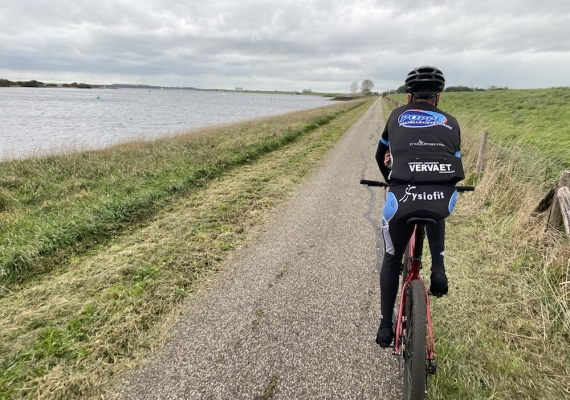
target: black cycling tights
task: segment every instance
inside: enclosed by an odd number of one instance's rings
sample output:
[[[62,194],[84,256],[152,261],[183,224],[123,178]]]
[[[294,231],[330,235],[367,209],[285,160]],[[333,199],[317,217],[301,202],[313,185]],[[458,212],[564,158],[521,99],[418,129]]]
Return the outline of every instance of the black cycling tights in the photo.
[[[391,220],[389,226],[389,232],[394,248],[394,256],[385,252],[380,274],[381,307],[382,323],[383,326],[391,326],[394,306],[398,289],[400,268],[407,243],[413,232],[413,226],[407,224],[406,221],[395,221]],[[432,270],[444,270],[444,255],[445,219],[437,221],[437,225],[428,225],[426,227],[432,262]]]

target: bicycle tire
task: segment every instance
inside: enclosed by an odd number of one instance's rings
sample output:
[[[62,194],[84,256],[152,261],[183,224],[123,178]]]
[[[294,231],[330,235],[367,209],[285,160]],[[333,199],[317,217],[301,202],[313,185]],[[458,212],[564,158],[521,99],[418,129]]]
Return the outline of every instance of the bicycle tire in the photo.
[[[414,280],[410,282],[408,300],[409,304],[406,327],[404,334],[404,399],[409,400],[424,399],[426,391],[427,370],[426,367],[426,307],[425,290],[423,284],[418,280]]]

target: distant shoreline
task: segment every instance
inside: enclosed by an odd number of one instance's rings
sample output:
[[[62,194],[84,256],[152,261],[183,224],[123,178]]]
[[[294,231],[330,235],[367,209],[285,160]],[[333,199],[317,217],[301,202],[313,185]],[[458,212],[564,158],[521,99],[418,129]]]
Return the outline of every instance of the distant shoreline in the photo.
[[[25,81],[12,81],[0,78],[0,88],[52,88],[91,89],[136,89],[159,90],[182,90],[209,91],[241,93],[277,94],[296,95],[322,96],[329,97],[343,97],[343,101],[347,94],[333,92],[314,92],[310,89],[285,91],[287,90],[253,90],[241,88],[231,89],[202,88],[183,86],[185,87],[173,86],[164,86],[141,84],[117,84],[119,83],[105,84],[69,83],[55,83],[51,82],[47,83],[35,80]]]
[[[359,95],[354,96],[342,94],[321,92],[276,91],[256,90],[243,90],[221,89],[203,89],[187,87],[172,87],[136,86],[131,86],[121,85],[117,86],[113,85],[89,85],[89,87],[84,87],[65,85],[67,86],[47,84],[43,86],[21,86],[17,85],[13,86],[4,86],[0,85],[0,89],[10,88],[23,89],[35,88],[42,89],[102,89],[106,90],[129,89],[150,90],[154,91],[167,90],[182,90],[193,91],[214,92],[237,93],[263,94],[282,95],[290,95],[313,96],[330,97],[334,100],[349,100],[364,97]]]

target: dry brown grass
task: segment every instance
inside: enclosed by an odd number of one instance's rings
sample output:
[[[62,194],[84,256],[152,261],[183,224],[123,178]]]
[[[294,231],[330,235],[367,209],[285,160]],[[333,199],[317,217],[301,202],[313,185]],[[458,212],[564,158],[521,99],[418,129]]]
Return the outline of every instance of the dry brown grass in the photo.
[[[484,173],[480,176],[471,175],[467,180],[476,181],[477,192],[460,196],[457,210],[448,220],[446,262],[450,279],[450,297],[432,302],[438,341],[436,345],[441,367],[432,386],[433,398],[506,399],[543,399],[566,398],[570,395],[570,316],[568,312],[570,239],[555,231],[545,232],[546,215],[534,216],[532,212],[554,182],[544,180],[549,167],[548,160],[529,158],[523,149],[511,148],[503,149],[491,144],[488,148]],[[463,143],[464,161],[469,172],[474,170],[482,128],[474,121],[464,126]]]

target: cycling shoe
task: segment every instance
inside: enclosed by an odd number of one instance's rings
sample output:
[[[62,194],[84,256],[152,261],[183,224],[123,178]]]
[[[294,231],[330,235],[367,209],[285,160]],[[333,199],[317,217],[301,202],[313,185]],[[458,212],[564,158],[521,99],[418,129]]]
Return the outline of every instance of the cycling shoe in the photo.
[[[394,337],[394,333],[392,328],[391,326],[387,327],[384,327],[380,326],[377,333],[376,339],[376,343],[378,344],[383,348],[389,348],[392,343]]]
[[[430,293],[436,297],[440,297],[448,293],[448,280],[445,272],[441,271],[431,273]]]

